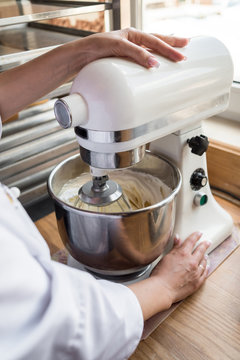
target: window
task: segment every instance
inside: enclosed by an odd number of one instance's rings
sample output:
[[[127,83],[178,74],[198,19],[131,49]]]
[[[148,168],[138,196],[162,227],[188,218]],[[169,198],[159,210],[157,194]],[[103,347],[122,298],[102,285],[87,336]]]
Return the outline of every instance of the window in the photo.
[[[190,37],[198,35],[211,35],[220,39],[228,48],[232,56],[234,63],[234,81],[240,82],[240,35],[239,26],[240,0],[143,0],[143,30],[149,32],[157,32],[167,34],[175,34],[178,36],[183,36]]]
[[[174,34],[178,36],[190,37],[198,35],[209,35],[217,37],[226,45],[230,52],[234,63],[234,80],[231,93],[229,109],[221,115],[232,120],[240,121],[240,60],[240,35],[239,26],[240,0],[133,0],[131,5],[135,20],[132,24],[137,27],[147,32],[166,34]]]

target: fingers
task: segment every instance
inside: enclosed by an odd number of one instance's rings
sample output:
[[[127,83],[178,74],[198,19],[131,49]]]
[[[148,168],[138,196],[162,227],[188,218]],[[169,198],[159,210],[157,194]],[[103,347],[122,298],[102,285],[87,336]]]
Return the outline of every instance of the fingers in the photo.
[[[185,241],[182,246],[183,251],[187,254],[191,253],[196,264],[200,264],[202,261],[205,255],[206,251],[211,244],[211,242],[209,241],[205,241],[201,242],[197,247],[196,244],[200,239],[202,235],[202,233],[198,232],[194,232],[196,233],[191,234]]]
[[[118,49],[116,53],[113,55],[117,56],[121,56],[128,57],[135,61],[139,64],[143,66],[148,68],[153,67],[157,67],[160,65],[155,57],[145,49],[139,46],[132,42],[125,40],[124,40],[118,45]]]
[[[207,257],[204,256],[200,263],[197,267],[196,269],[192,270],[191,274],[192,282],[192,287],[193,291],[195,291],[199,289],[202,285],[206,279],[208,274],[209,266],[209,262],[207,258]]]
[[[193,252],[193,255],[197,262],[200,264],[200,263],[202,260],[206,252],[206,251],[210,245],[212,243],[208,241],[204,241],[200,243]]]
[[[199,285],[200,286],[201,286],[205,280],[208,274],[209,266],[208,260],[207,262],[205,259],[206,263],[204,264],[201,263],[199,266],[200,268]],[[200,266],[201,265],[203,266]]]
[[[147,50],[151,50],[175,62],[180,61],[185,59],[184,55],[170,45],[181,47],[185,46],[188,42],[188,39],[172,37],[171,36],[155,35],[145,33],[133,28],[130,28],[103,34],[96,34],[91,37],[93,41],[97,39],[97,46],[98,51],[94,56],[93,60],[97,58],[109,56],[128,57],[146,68],[158,67],[159,63],[155,56]],[[99,47],[101,48],[101,52],[99,52]]]
[[[206,265],[206,261],[205,263],[201,263],[198,268],[198,272],[195,274],[195,278],[193,282],[192,283],[192,289],[193,289],[192,293],[198,290],[203,284],[207,277],[208,273],[208,266]]]
[[[209,259],[206,253],[207,248],[211,245],[211,241],[205,241],[201,242],[197,247],[196,245],[197,241],[201,238],[202,234],[199,232],[197,232],[192,234],[187,238],[183,244],[181,244],[181,241],[178,235],[175,235],[174,240],[174,248],[176,249],[180,248],[181,253],[187,258],[191,259],[187,267],[190,272],[194,273],[198,281],[202,282],[201,278],[202,278],[203,274],[207,275],[209,267]]]
[[[205,257],[204,256],[200,263],[198,267],[198,272],[200,278],[205,271],[207,265],[207,261]]]
[[[158,36],[154,36],[156,35],[149,34],[133,29],[127,29],[129,30],[124,30],[128,32],[127,33],[128,40],[139,46],[144,46],[173,61],[180,61],[185,59],[184,55],[175,49],[162,39],[160,35]],[[176,38],[170,39],[170,37],[166,37],[169,42],[180,44],[186,44],[186,41],[180,40],[178,41]]]
[[[173,47],[184,47],[189,43],[190,39],[177,37],[172,36],[168,36],[156,34],[151,34],[158,38],[162,40],[168,44],[169,45]]]
[[[195,246],[197,242],[201,238],[202,234],[201,232],[194,232],[186,239],[182,245],[182,249],[187,253],[192,253]]]

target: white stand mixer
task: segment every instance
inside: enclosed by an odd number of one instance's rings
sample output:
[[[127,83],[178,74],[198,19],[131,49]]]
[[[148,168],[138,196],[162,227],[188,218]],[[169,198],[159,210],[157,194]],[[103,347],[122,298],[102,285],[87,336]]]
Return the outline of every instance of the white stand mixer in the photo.
[[[209,253],[231,234],[233,224],[230,216],[214,200],[209,186],[205,150],[206,152],[209,140],[202,134],[201,121],[225,110],[228,104],[229,93],[233,78],[233,64],[228,51],[219,40],[209,37],[198,37],[191,39],[189,46],[180,50],[187,58],[186,62],[174,63],[159,56],[160,68],[146,69],[132,62],[116,58],[101,59],[90,64],[83,68],[73,83],[70,95],[57,101],[55,107],[56,118],[64,128],[74,126],[82,159],[93,168],[105,170],[128,167],[140,161],[144,155],[145,145],[149,142],[151,152],[163,155],[172,161],[181,171],[183,182],[177,201],[177,209],[174,233],[178,233],[182,240],[196,230],[204,232],[201,240],[205,239],[213,241]]]
[[[177,199],[177,211],[174,232],[180,234],[180,238],[184,239],[196,230],[201,231],[203,234],[200,241],[207,240],[212,241],[212,245],[208,248],[208,254],[230,235],[232,231],[233,224],[231,216],[217,203],[212,194],[208,181],[206,158],[205,152],[201,157],[192,153],[188,145],[187,140],[202,135],[201,123],[197,123],[196,127],[188,128],[173,134],[167,136],[159,141],[153,142],[150,148],[153,152],[163,154],[174,162],[178,167],[183,175],[182,186]],[[193,180],[194,186],[190,185]],[[194,175],[195,173],[195,182],[193,179]]]

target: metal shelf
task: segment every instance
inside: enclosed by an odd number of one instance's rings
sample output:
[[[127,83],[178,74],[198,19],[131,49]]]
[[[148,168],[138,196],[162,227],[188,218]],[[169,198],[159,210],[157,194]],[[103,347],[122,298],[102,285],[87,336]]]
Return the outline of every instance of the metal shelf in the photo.
[[[65,0],[51,1],[33,1],[24,0],[20,1],[15,1],[8,9],[7,13],[5,17],[0,19],[0,27],[25,23],[30,23],[32,22],[70,16],[104,11],[113,9],[112,3],[103,2],[99,3],[88,1],[90,2],[72,1]],[[0,10],[4,17],[4,10],[0,4]],[[11,16],[11,9],[13,14],[19,14],[16,16]]]
[[[54,48],[59,45],[78,39],[80,37],[73,35],[60,33],[53,31],[29,27],[25,25],[19,25],[6,28],[0,29],[0,72],[7,70],[21,64],[34,58]]]

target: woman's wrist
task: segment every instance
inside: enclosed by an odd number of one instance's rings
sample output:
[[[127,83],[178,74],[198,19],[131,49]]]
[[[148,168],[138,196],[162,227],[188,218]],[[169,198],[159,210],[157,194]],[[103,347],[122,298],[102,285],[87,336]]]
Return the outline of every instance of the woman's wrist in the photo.
[[[68,54],[69,62],[69,66],[68,70],[70,75],[73,76],[79,72],[82,68],[93,61],[106,56],[104,48],[99,47],[99,39],[94,35],[92,35],[87,37],[68,43],[61,48],[61,52],[64,50]]]
[[[156,276],[151,276],[149,278],[139,282],[132,284],[128,286],[134,293],[138,300],[142,310],[144,320],[148,319],[152,316],[162,311],[169,309],[172,304],[172,300],[171,295],[168,288],[164,286],[160,279]]]
[[[156,298],[160,300],[158,305],[159,307],[159,309],[157,309],[157,312],[163,311],[169,309],[171,306],[173,302],[173,297],[171,292],[168,286],[164,283],[160,277],[153,275],[151,275],[149,279],[150,281],[151,279],[152,286],[155,290],[156,294],[155,293]]]

